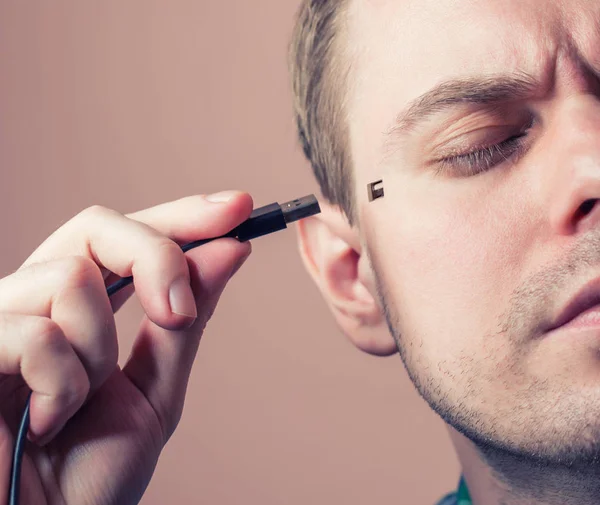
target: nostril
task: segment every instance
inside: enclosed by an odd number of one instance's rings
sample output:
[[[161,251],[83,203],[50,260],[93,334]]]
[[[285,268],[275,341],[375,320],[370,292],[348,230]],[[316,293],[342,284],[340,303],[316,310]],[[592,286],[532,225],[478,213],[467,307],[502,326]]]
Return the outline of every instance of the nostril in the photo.
[[[600,200],[596,199],[589,199],[587,200],[581,204],[577,212],[577,216],[579,219],[583,218],[589,214],[594,208],[598,202]]]

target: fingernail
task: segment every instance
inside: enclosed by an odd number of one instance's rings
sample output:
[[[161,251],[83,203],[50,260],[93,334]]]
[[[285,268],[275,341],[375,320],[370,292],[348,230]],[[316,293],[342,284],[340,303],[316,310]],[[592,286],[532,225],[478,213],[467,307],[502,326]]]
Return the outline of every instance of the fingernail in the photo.
[[[30,429],[28,432],[27,437],[30,442],[36,444],[38,447],[42,447],[46,445],[55,437],[55,432],[60,430],[55,430],[52,432],[41,434],[36,434]]]
[[[189,282],[186,278],[179,278],[172,283],[169,292],[169,299],[171,310],[174,314],[182,315],[187,317],[196,318],[197,316],[196,302],[193,295]]]
[[[212,194],[205,197],[207,201],[214,203],[225,203],[230,201],[240,193],[238,191],[234,191],[228,190],[230,191],[225,191]]]
[[[54,435],[50,433],[43,436],[39,436],[39,437],[35,436],[34,439],[35,440],[31,440],[33,444],[34,442],[38,447],[42,447],[46,445],[52,440],[53,436]]]

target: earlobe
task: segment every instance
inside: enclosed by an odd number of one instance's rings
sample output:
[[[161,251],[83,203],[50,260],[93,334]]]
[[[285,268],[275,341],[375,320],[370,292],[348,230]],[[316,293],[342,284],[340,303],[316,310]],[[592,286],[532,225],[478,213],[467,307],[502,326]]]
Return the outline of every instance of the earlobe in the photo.
[[[396,345],[385,323],[385,319],[378,301],[368,259],[361,254],[360,241],[357,230],[349,225],[343,215],[336,209],[326,204],[321,204],[322,211],[320,215],[305,219],[298,223],[298,233],[300,253],[306,267],[332,311],[338,325],[353,343],[363,351],[377,355],[390,355],[397,351]]]

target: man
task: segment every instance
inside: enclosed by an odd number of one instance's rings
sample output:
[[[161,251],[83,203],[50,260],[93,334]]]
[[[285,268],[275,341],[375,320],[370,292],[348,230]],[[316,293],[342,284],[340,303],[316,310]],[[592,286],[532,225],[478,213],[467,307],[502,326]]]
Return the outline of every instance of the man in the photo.
[[[447,423],[463,469],[461,489],[443,503],[504,504],[596,504],[600,502],[600,388],[598,384],[600,348],[600,211],[600,3],[595,0],[550,1],[546,0],[307,0],[302,6],[292,49],[297,118],[303,145],[325,196],[324,213],[300,224],[301,255],[341,328],[360,349],[380,356],[399,351],[418,391]],[[246,193],[228,192],[208,197],[192,197],[126,216],[96,206],[83,212],[54,233],[14,274],[0,281],[0,498],[5,501],[15,425],[28,388],[32,389],[30,440],[24,462],[22,503],[135,503],[146,488],[159,453],[179,420],[188,376],[201,333],[226,283],[250,252],[249,246],[226,238],[183,255],[175,243],[223,234],[248,217],[253,203]],[[131,289],[109,302],[104,285],[132,273],[145,316],[132,356],[122,370],[117,367],[113,313],[131,293]],[[196,213],[197,223],[181,218]]]
[[[454,0],[352,0],[332,2],[315,0],[303,3],[292,51],[296,114],[304,149],[328,201],[323,214],[300,223],[303,259],[342,329],[361,350],[384,355],[398,350],[418,391],[448,425],[465,477],[454,503],[495,504],[599,504],[600,498],[600,205],[600,3],[596,0]],[[384,197],[372,199],[374,187],[370,184],[383,179]]]

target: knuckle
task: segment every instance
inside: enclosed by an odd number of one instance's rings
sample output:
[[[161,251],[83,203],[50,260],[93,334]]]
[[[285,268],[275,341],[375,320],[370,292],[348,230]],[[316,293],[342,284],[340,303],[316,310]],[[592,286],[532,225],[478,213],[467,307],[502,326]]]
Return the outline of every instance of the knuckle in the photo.
[[[184,202],[192,207],[201,207],[205,206],[207,202],[206,199],[207,195],[205,194],[195,194],[184,198]]]
[[[84,256],[70,256],[70,257],[62,259],[62,276],[64,285],[75,286],[83,286],[87,285],[94,280],[100,275],[99,268],[93,260]]]
[[[179,246],[174,242],[166,237],[160,237],[158,241],[157,251],[159,256],[159,261],[170,262],[176,261],[181,263],[185,263],[184,254],[180,246]]]
[[[91,387],[90,381],[87,375],[81,367],[80,371],[72,381],[69,381],[66,391],[66,398],[70,403],[75,404],[83,403],[89,392]]]
[[[101,346],[95,354],[91,363],[88,367],[90,370],[90,381],[92,385],[104,382],[114,371],[118,364],[118,345],[116,345],[116,333],[114,340],[115,344],[109,343],[102,343]],[[113,339],[104,338],[101,340],[108,340],[113,341]]]
[[[191,221],[194,221],[200,219],[205,218],[207,211],[215,211],[219,207],[208,206],[207,195],[205,194],[194,194],[196,195],[191,195],[182,199],[183,206],[186,208],[186,213]]]
[[[48,318],[43,318],[39,317],[35,321],[32,335],[35,335],[35,346],[41,346],[52,349],[59,349],[65,346],[65,337],[62,330],[58,324]]]
[[[58,403],[64,408],[77,408],[83,404],[89,393],[91,386],[89,379],[81,367],[79,367],[79,372],[73,372],[70,374],[64,376],[66,380],[60,385],[60,388],[53,396]]]
[[[95,204],[86,208],[79,213],[76,217],[79,220],[84,220],[95,219],[101,216],[103,216],[113,211],[101,205]]]
[[[116,211],[107,207],[98,204],[94,204],[81,211],[71,220],[70,225],[74,230],[79,231],[83,229],[88,229],[96,223],[105,221],[110,218],[121,214]]]
[[[90,381],[83,366],[76,357],[60,326],[49,318],[38,317],[40,318],[32,318],[32,336],[25,344],[24,355],[29,357],[28,364],[21,364],[31,370],[32,365],[39,371],[39,359],[44,356],[60,356],[61,370],[58,381],[53,383],[51,396],[62,405],[66,406],[81,405],[90,391]]]

